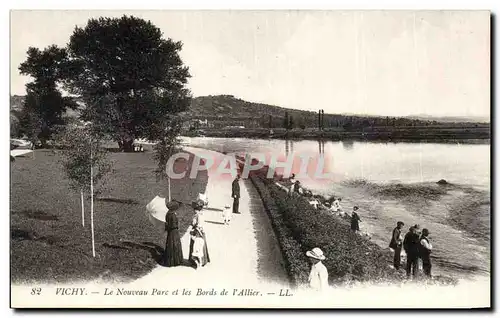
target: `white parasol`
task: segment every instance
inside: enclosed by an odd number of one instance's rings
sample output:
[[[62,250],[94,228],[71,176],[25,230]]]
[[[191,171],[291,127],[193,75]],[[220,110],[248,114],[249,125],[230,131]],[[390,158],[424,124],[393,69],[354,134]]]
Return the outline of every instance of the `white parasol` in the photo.
[[[146,206],[146,214],[151,222],[154,226],[164,230],[165,226],[165,222],[166,214],[168,211],[166,204],[165,198],[162,198],[156,195]]]

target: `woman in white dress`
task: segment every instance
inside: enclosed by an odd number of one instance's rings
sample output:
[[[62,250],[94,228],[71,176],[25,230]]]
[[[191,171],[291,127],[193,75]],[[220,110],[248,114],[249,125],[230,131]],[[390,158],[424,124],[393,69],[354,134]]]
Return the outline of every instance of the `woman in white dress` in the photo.
[[[191,239],[189,253],[189,260],[197,267],[206,265],[210,260],[208,250],[206,237],[206,233],[204,229],[205,223],[205,218],[203,210],[204,204],[203,200],[198,200],[193,202],[192,206],[196,213],[192,220]],[[201,256],[199,251],[193,255],[195,248],[195,242],[198,251],[202,240],[196,239],[201,237],[203,240],[203,251]]]

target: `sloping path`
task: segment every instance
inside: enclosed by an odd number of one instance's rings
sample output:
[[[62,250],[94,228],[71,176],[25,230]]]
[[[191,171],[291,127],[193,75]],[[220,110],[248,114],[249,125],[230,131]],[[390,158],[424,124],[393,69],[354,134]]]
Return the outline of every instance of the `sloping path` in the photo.
[[[145,276],[129,284],[128,288],[132,289],[152,287],[169,289],[184,288],[197,292],[199,288],[209,291],[213,289],[217,291],[226,288],[226,290],[262,287],[268,283],[276,286],[276,281],[282,282],[282,286],[286,287],[286,273],[283,267],[280,253],[276,253],[277,247],[268,245],[277,243],[271,239],[265,238],[264,248],[262,241],[258,244],[256,234],[266,235],[274,235],[269,225],[262,221],[262,215],[256,219],[250,210],[251,207],[258,208],[255,212],[261,214],[266,212],[259,208],[254,197],[251,201],[246,182],[240,181],[241,194],[240,203],[240,214],[232,214],[231,224],[227,226],[223,224],[221,211],[226,203],[232,206],[231,189],[232,178],[215,176],[210,170],[206,191],[209,203],[205,212],[206,222],[205,227],[210,258],[211,262],[198,270],[185,266],[169,268],[158,265],[155,269]],[[223,154],[205,149],[189,147],[183,147],[185,151],[192,153],[198,156],[209,156],[217,162]],[[190,237],[187,231],[181,238],[184,258],[188,258]],[[262,268],[272,268],[272,275],[277,276],[262,275]],[[263,229],[269,228],[266,233],[262,233]],[[256,230],[254,226],[263,226]],[[272,287],[272,291],[275,291],[276,287]]]

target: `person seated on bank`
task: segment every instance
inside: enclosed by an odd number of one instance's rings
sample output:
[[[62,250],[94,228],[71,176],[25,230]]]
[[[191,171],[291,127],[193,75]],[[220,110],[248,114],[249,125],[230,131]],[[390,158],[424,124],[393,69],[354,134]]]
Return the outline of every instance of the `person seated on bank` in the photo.
[[[312,199],[314,200],[309,200],[309,204],[315,208],[313,209],[316,209],[317,210],[320,204],[320,202],[314,198]]]
[[[326,259],[321,248],[316,247],[311,250],[306,252],[306,256],[307,256],[311,264],[311,270],[309,276],[309,280],[308,278],[310,288],[317,291],[323,291],[327,290],[328,286],[328,272],[322,261]]]
[[[303,189],[301,188],[300,181],[298,180],[296,180],[295,183],[293,183],[290,189],[290,196],[298,196],[302,194],[303,193]]]
[[[331,211],[335,214],[339,214],[337,215],[343,216],[345,215],[340,204],[341,200],[341,198],[338,198],[334,199],[331,205]]]

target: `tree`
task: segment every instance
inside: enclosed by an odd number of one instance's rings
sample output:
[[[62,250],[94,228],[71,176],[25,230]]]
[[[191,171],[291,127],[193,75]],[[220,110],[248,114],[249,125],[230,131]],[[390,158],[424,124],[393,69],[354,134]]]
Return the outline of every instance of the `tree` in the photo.
[[[168,200],[171,200],[170,182],[170,178],[167,174],[167,164],[170,157],[175,153],[179,151],[180,140],[179,138],[180,132],[182,128],[182,122],[178,116],[170,116],[167,120],[166,125],[168,126],[162,130],[157,130],[161,133],[156,136],[159,141],[154,147],[154,153],[153,158],[157,161],[158,165],[155,171],[157,180],[161,180],[166,178],[168,183]]]
[[[186,110],[190,102],[191,96],[185,85],[190,76],[179,55],[183,43],[163,38],[161,30],[148,21],[131,16],[124,16],[120,18],[106,18],[90,19],[84,28],[76,27],[71,37],[68,46],[69,59],[65,74],[65,85],[71,93],[81,96],[86,106],[82,119],[87,119],[89,109],[96,115],[95,120],[100,123],[124,151],[133,151],[134,139],[143,137],[151,140],[162,135],[168,116]]]
[[[283,123],[283,128],[287,129],[288,131],[289,127],[289,118],[288,111],[285,111],[285,115]]]
[[[269,115],[268,118],[268,124],[269,128],[273,128],[273,126],[272,115]]]
[[[95,256],[95,244],[94,235],[93,208],[94,196],[100,194],[104,187],[106,179],[105,178],[112,170],[112,164],[107,157],[107,152],[101,145],[102,136],[99,129],[95,129],[90,123],[85,126],[67,126],[64,131],[60,132],[58,136],[58,141],[65,147],[65,151],[62,152],[61,161],[65,172],[70,182],[70,187],[75,190],[80,192],[81,197],[82,217],[82,226],[85,226],[84,209],[84,192],[90,193],[91,205],[91,220],[92,248],[94,258]]]
[[[15,111],[11,110],[10,113],[10,136],[13,137],[18,137],[20,132],[20,127],[19,114]]]
[[[44,147],[47,141],[54,133],[54,127],[63,123],[62,114],[69,108],[76,109],[77,105],[71,97],[63,97],[57,88],[57,84],[61,79],[67,54],[65,49],[52,45],[41,51],[38,48],[30,47],[27,52],[28,58],[19,66],[20,74],[31,76],[34,80],[26,85],[27,94],[21,112],[20,124],[22,132],[28,135],[32,141],[39,139]]]

